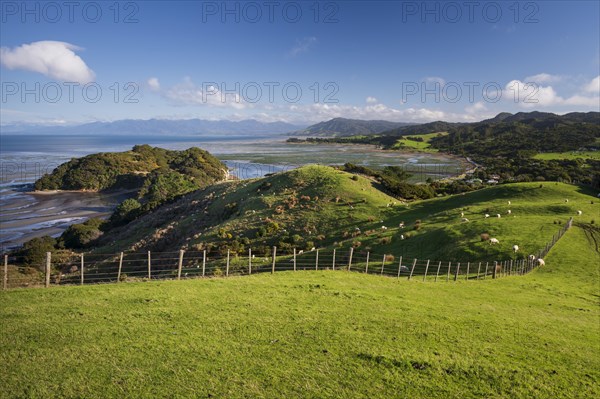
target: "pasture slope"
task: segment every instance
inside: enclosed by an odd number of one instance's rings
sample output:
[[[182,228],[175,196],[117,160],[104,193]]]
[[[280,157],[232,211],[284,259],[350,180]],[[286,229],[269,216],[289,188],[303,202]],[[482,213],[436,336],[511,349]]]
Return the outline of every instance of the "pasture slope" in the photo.
[[[600,396],[598,276],[600,234],[589,225],[570,229],[546,258],[547,265],[525,276],[451,283],[425,283],[340,271],[286,272],[225,279],[203,279],[7,291],[0,293],[0,362],[1,372],[0,397],[50,398],[55,397],[118,398],[132,397],[303,398],[587,398]]]
[[[100,239],[96,251],[102,253],[114,253],[131,250],[173,251],[179,249],[219,251],[223,256],[228,248],[243,255],[249,247],[258,256],[275,245],[280,255],[291,253],[294,247],[300,250],[337,247],[347,251],[352,244],[358,251],[440,261],[489,261],[512,258],[512,245],[517,244],[521,249],[516,257],[524,257],[542,248],[571,216],[578,222],[600,222],[598,215],[599,201],[594,192],[575,186],[556,182],[507,184],[459,195],[414,202],[405,205],[381,192],[373,181],[328,167],[313,165],[278,174],[267,178],[219,184],[190,194],[173,203],[165,205],[125,226],[114,229]],[[484,233],[499,240],[501,245],[491,245],[480,238]],[[463,223],[461,213],[470,221]],[[485,218],[486,213],[493,217]]]

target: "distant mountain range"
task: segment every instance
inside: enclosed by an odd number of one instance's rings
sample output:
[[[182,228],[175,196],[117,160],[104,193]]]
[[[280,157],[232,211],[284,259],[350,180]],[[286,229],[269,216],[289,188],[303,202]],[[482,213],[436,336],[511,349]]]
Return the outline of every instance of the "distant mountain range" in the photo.
[[[152,119],[148,120],[128,120],[109,122],[95,122],[78,125],[62,126],[22,125],[4,125],[0,129],[3,134],[19,133],[26,134],[60,134],[69,135],[73,134],[98,135],[202,135],[275,135],[297,130],[305,127],[282,122],[260,122],[253,119],[238,121],[217,120],[219,121],[197,119],[179,120]]]
[[[310,126],[304,129],[291,132],[290,135],[297,136],[326,137],[339,137],[359,135],[371,135],[398,128],[415,125],[411,123],[397,122],[393,122],[381,120],[363,120],[340,118],[335,118],[328,121],[321,122]]]
[[[493,118],[473,123],[459,123],[438,121],[420,124],[379,120],[365,120],[336,118],[308,126],[295,125],[283,122],[274,122],[266,123],[251,119],[239,121],[190,119],[180,120],[153,119],[147,120],[120,120],[112,122],[96,122],[78,125],[63,126],[21,125],[5,125],[0,127],[0,132],[4,134],[47,134],[82,135],[164,135],[168,136],[183,135],[228,135],[232,136],[275,135],[322,137],[372,136],[376,135],[389,136],[401,136],[425,134],[435,132],[449,131],[461,126],[474,126],[484,124],[515,123],[519,122],[540,125],[563,123],[598,123],[600,113],[596,112],[579,113],[575,112],[563,115],[534,111],[513,114],[505,112],[499,114]]]

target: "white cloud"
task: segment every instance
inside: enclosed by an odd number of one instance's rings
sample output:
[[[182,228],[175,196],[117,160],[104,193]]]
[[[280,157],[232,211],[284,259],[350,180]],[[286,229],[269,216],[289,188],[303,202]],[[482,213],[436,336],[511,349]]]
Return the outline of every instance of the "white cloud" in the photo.
[[[183,82],[167,89],[165,93],[166,98],[179,105],[206,105],[216,107],[230,107],[236,109],[242,109],[246,108],[250,105],[242,100],[238,89],[236,94],[222,93],[218,87],[206,83],[199,87],[188,77],[185,77]]]
[[[558,75],[553,75],[546,73],[542,73],[531,76],[525,78],[525,82],[530,83],[539,83],[537,84],[546,83],[554,83],[563,80],[563,77]]]
[[[83,84],[91,82],[95,79],[95,74],[74,51],[83,50],[79,47],[69,43],[56,41],[39,41],[28,44],[24,44],[13,49],[5,47],[0,48],[0,63],[5,67],[9,69],[18,69],[36,72],[52,78],[66,82],[77,82]]]
[[[306,37],[296,41],[296,43],[288,53],[288,56],[295,57],[303,53],[308,52],[313,45],[317,43],[317,37]]]
[[[151,91],[159,91],[160,89],[160,84],[158,78],[154,77],[152,77],[148,79],[147,84]]]
[[[517,103],[524,108],[534,108],[558,106],[575,106],[598,107],[600,99],[598,96],[589,96],[581,93],[577,93],[567,98],[563,98],[556,92],[552,86],[545,86],[538,84],[533,84],[525,83],[519,80],[511,80],[505,87],[502,94],[502,98]],[[594,85],[595,78],[590,84],[586,86],[586,90]]]
[[[599,75],[586,85],[584,87],[584,91],[593,93],[594,94],[600,94],[600,75]]]
[[[428,83],[437,83],[441,86],[445,85],[446,82],[444,78],[438,77],[432,76],[434,77],[427,77],[422,80]]]
[[[379,101],[374,97],[368,96],[366,99],[366,103],[371,104],[376,103]]]
[[[465,109],[466,112],[470,114],[474,114],[478,113],[482,111],[486,111],[487,109],[484,103],[480,101],[479,101],[470,106],[467,106]]]

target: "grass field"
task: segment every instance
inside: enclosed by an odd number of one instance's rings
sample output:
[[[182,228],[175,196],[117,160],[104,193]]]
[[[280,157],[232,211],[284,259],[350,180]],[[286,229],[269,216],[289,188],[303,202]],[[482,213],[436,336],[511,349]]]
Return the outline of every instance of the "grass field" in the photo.
[[[290,272],[235,278],[19,290],[0,293],[1,345],[0,364],[3,369],[0,397],[48,398],[53,397],[119,398],[128,397],[318,398],[590,398],[600,395],[598,249],[581,228],[572,228],[546,258],[547,266],[525,276],[475,282],[426,283],[337,271],[321,272]]]
[[[564,160],[585,159],[600,160],[600,151],[572,151],[574,152],[551,153],[539,153],[534,156],[535,159],[546,160]]]
[[[413,137],[423,138],[423,141],[417,141],[403,138],[398,140],[392,147],[392,149],[407,149],[416,150],[421,152],[436,153],[440,150],[431,147],[430,141],[431,139],[440,135],[447,135],[447,132],[436,132],[434,133],[424,134]]]

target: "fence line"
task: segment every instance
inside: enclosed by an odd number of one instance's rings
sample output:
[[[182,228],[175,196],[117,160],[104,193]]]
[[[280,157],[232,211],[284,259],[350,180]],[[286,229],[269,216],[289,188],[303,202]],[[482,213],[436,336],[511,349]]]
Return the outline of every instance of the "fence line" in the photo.
[[[409,281],[418,276],[421,282],[444,280],[448,282],[462,279],[466,281],[526,274],[538,267],[539,263],[572,225],[572,217],[549,242],[532,257],[521,259],[507,259],[500,261],[455,261],[424,259],[404,259],[400,256],[398,262],[393,254],[380,255],[370,252],[360,252],[351,247],[346,251],[339,249],[316,249],[312,251],[298,251],[294,248],[292,253],[281,253],[276,246],[263,255],[249,248],[246,256],[227,250],[226,254],[182,250],[175,252],[161,252],[101,254],[92,253],[80,254],[67,260],[53,259],[51,252],[47,252],[42,270],[31,266],[16,266],[17,258],[4,254],[3,281],[3,290],[14,287],[33,287],[72,284],[118,283],[124,281],[144,281],[160,279],[183,279],[204,277],[237,276],[276,271],[323,270],[351,271],[399,278],[406,277]],[[370,263],[377,262],[379,258],[381,265],[369,268]]]

